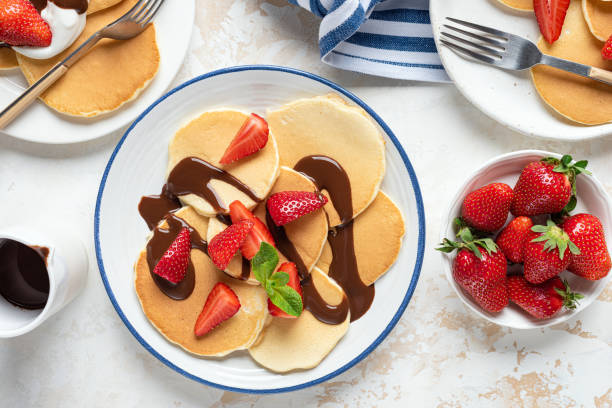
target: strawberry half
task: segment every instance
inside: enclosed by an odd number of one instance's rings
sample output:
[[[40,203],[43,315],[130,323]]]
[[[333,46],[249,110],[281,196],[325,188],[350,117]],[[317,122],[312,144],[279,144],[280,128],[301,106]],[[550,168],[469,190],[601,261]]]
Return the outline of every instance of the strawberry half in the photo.
[[[291,262],[285,262],[279,267],[278,272],[286,272],[289,276],[289,282],[286,284],[297,291],[300,296],[302,296],[302,290],[300,280],[298,274],[297,268],[295,264]],[[270,299],[268,299],[268,308],[269,312],[272,316],[286,318],[296,318],[297,316],[290,315],[288,314],[272,303]]]
[[[275,247],[274,239],[265,224],[250,211],[239,201],[235,201],[229,205],[231,221],[235,224],[243,220],[250,220],[255,224],[252,230],[248,235],[244,243],[239,247],[242,254],[246,259],[251,260],[256,255],[260,248],[262,242],[266,242]]]
[[[51,44],[52,37],[52,33],[48,24],[40,15],[32,3],[28,0],[0,0],[0,41],[12,46],[23,46],[46,47]]]
[[[153,272],[163,278],[175,284],[179,283],[185,277],[189,261],[191,246],[189,229],[183,228],[161,258],[155,267]]]
[[[559,277],[555,277],[543,283],[537,285],[530,283],[521,275],[513,275],[508,277],[508,289],[510,300],[519,306],[528,313],[538,319],[546,319],[552,317],[564,306],[568,309],[574,309],[578,300],[584,297],[583,295],[571,292],[567,281],[562,281]]]
[[[248,235],[254,227],[253,221],[246,219],[228,227],[214,237],[208,245],[208,252],[214,264],[221,270],[225,270],[234,256],[245,241]]]
[[[228,164],[253,154],[263,148],[267,144],[269,133],[268,123],[262,118],[256,114],[252,113],[244,123],[224,153],[223,157],[219,160],[221,164]]]
[[[312,212],[324,206],[328,201],[327,197],[318,192],[292,191],[285,191],[273,194],[267,199],[267,209],[272,219],[277,226],[281,226],[286,224]]]
[[[541,33],[546,41],[551,44],[557,40],[560,36],[568,8],[570,4],[570,0],[534,0],[533,4],[536,17]]]
[[[612,34],[608,39],[604,45],[602,49],[602,58],[606,60],[612,60]]]
[[[241,307],[238,297],[230,287],[224,283],[218,282],[213,288],[209,294],[202,310],[195,324],[194,333],[197,336],[202,336],[233,316],[238,312]]]

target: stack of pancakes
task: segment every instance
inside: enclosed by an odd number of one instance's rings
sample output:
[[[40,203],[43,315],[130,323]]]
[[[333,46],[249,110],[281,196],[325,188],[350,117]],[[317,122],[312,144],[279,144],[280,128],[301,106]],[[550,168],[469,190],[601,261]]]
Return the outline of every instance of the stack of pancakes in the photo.
[[[265,224],[265,200],[272,193],[291,190],[312,191],[317,189],[310,179],[292,169],[303,156],[326,155],[337,161],[347,173],[351,184],[354,222],[354,243],[360,278],[366,285],[372,284],[388,270],[398,255],[405,229],[403,216],[391,199],[379,189],[385,173],[384,141],[377,127],[362,109],[347,104],[339,96],[327,95],[292,102],[268,113],[270,139],[264,148],[251,156],[229,165],[220,165],[219,159],[248,115],[234,110],[217,110],[204,113],[179,130],[170,143],[168,173],[182,158],[195,156],[227,171],[252,189],[262,201],[259,205],[234,187],[214,179],[212,185],[221,201],[227,205],[235,200],[242,200]],[[151,276],[144,249],[135,265],[135,287],[144,312],[155,327],[171,342],[194,354],[202,356],[224,356],[236,350],[247,349],[254,360],[266,368],[278,372],[311,368],[319,364],[345,334],[350,324],[350,314],[341,324],[331,325],[319,321],[306,309],[298,319],[271,317],[267,310],[267,295],[252,274],[246,281],[236,279],[242,275],[242,262],[240,253],[230,263],[226,271],[219,271],[205,254],[197,250],[190,252],[196,275],[196,285],[191,297],[181,301],[172,300],[159,290]],[[324,300],[331,305],[338,305],[347,294],[328,274],[332,256],[327,239],[329,229],[341,223],[331,201],[323,210],[316,211],[286,225],[284,230],[309,270],[315,287]],[[199,337],[194,336],[194,324],[212,287],[218,282],[225,282],[235,291],[242,305],[238,313],[206,335]],[[176,214],[209,240],[226,227],[216,216],[215,210],[206,201],[195,195],[180,196],[183,206]],[[288,260],[280,253],[281,262]]]
[[[127,41],[102,40],[41,96],[41,100],[52,109],[63,114],[80,117],[94,117],[114,111],[138,96],[154,77],[159,69],[160,60],[154,25],[151,25],[141,34]],[[19,67],[29,84],[34,83],[56,64],[65,58],[96,31],[123,15],[135,4],[138,0],[90,0],[85,29],[71,47],[53,58],[42,60],[31,59],[18,54],[8,48],[0,48],[0,70]]]

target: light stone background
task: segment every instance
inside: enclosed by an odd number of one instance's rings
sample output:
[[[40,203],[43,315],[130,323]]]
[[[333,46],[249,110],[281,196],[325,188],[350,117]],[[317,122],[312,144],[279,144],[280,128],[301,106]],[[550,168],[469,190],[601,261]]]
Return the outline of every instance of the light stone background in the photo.
[[[504,128],[477,111],[450,85],[425,84],[384,79],[335,70],[320,63],[316,45],[317,19],[281,0],[198,0],[197,26],[193,33],[191,51],[175,84],[202,73],[229,65],[264,63],[286,65],[313,72],[337,82],[365,100],[389,124],[403,144],[419,176],[427,217],[427,247],[420,281],[406,313],[388,338],[366,359],[347,372],[325,384],[288,394],[265,396],[252,396],[225,392],[193,382],[167,368],[142,348],[120,321],[106,295],[96,267],[93,246],[93,213],[100,176],[120,133],[89,143],[72,146],[40,146],[0,136],[0,227],[24,220],[60,219],[86,242],[91,263],[86,291],[66,309],[32,333],[16,339],[0,340],[0,407],[300,407],[307,406],[330,407],[506,407],[612,407],[612,285],[585,312],[568,322],[548,329],[525,331],[502,329],[475,316],[464,307],[443,276],[439,254],[435,250],[442,213],[464,176],[492,156],[529,147],[570,153],[578,158],[586,158],[612,194],[612,142],[610,138],[578,143],[549,142],[525,137]]]

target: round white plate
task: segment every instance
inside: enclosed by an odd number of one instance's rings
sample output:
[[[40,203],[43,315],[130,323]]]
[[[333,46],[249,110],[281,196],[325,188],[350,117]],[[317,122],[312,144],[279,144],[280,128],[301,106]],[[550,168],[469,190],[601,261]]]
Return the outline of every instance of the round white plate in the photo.
[[[512,10],[496,0],[466,0],[460,1],[430,0],[430,12],[435,41],[440,53],[441,60],[447,72],[461,93],[480,110],[503,125],[527,135],[562,140],[580,140],[612,134],[612,124],[593,126],[585,126],[570,122],[552,110],[541,100],[532,83],[530,71],[507,71],[488,65],[475,62],[465,59],[439,43],[441,27],[447,17],[453,17],[495,28],[525,37],[536,43],[540,36],[538,26],[533,12],[521,12]]]
[[[409,160],[393,133],[376,113],[357,97],[335,84],[312,74],[287,68],[268,66],[246,66],[223,69],[196,78],[176,88],[149,107],[133,124],[118,144],[110,159],[102,179],[95,212],[95,244],[100,273],[112,303],[125,324],[142,345],[160,360],[181,374],[202,383],[234,391],[258,393],[282,392],[307,387],[327,380],[348,369],[366,356],[386,337],[402,315],[416,286],[424,253],[425,225],[423,205],[417,179]],[[391,196],[404,212],[407,230],[402,250],[396,263],[389,272],[376,283],[376,297],[369,311],[351,326],[347,334],[319,366],[310,370],[279,374],[272,373],[255,364],[245,351],[221,359],[196,358],[165,340],[143,314],[133,285],[133,264],[144,245],[149,232],[136,209],[141,196],[159,192],[165,177],[168,142],[177,130],[204,111],[224,107],[232,107],[265,115],[266,110],[299,98],[325,94],[334,92],[365,109],[379,126],[386,140],[387,170],[382,189]]]
[[[550,319],[540,320],[533,318],[517,306],[512,303],[501,312],[496,314],[486,312],[456,283],[452,276],[452,263],[455,257],[454,253],[449,255],[443,254],[443,265],[447,277],[451,285],[462,300],[472,311],[484,318],[499,325],[520,329],[529,329],[549,326],[566,321],[589,306],[600,294],[612,277],[612,273],[598,281],[590,281],[566,271],[561,274],[562,279],[567,279],[573,291],[578,292],[584,295],[577,308],[571,311],[563,310]],[[522,170],[528,163],[539,160],[543,157],[562,157],[556,153],[534,150],[525,150],[505,154],[494,158],[484,164],[471,175],[457,193],[442,221],[442,229],[440,235],[440,243],[444,237],[453,239],[455,232],[453,226],[453,220],[460,215],[462,202],[469,192],[493,182],[502,182],[514,187]],[[577,177],[578,204],[576,208],[572,213],[576,214],[584,212],[597,216],[603,224],[608,245],[612,242],[612,203],[602,184],[595,176],[581,175]],[[579,160],[583,158],[574,158]]]
[[[1,132],[20,139],[33,142],[49,144],[64,144],[81,142],[98,138],[124,127],[134,120],[142,111],[165,92],[180,69],[188,48],[195,18],[195,0],[186,0],[176,1],[172,0],[164,2],[154,19],[160,56],[160,65],[158,73],[145,90],[133,101],[114,112],[92,119],[77,118],[57,113],[38,100]],[[26,89],[27,83],[19,69],[0,71],[0,111],[7,106]]]

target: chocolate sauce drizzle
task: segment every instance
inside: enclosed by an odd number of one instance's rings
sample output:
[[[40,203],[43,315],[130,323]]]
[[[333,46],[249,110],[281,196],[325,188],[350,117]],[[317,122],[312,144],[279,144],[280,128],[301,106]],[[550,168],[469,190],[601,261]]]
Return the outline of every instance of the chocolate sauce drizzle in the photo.
[[[173,169],[168,177],[167,188],[168,192],[176,196],[180,196],[190,194],[194,194],[206,200],[217,212],[227,210],[224,206],[216,192],[210,185],[210,181],[214,179],[222,181],[234,187],[245,194],[256,202],[262,201],[249,187],[233,176],[229,173],[201,159],[194,157],[187,157],[179,162]]]
[[[47,7],[48,1],[52,2],[56,5],[61,8],[68,9],[74,9],[78,14],[82,14],[86,12],[88,8],[89,0],[30,0],[39,13]]]
[[[145,221],[149,229],[153,230],[166,215],[181,208],[181,204],[177,197],[169,192],[166,185],[164,185],[160,194],[156,195],[143,196],[139,202],[138,209],[141,216]]]
[[[153,270],[163,255],[167,250],[183,228],[188,228],[190,233],[191,248],[200,250],[207,254],[207,242],[201,237],[197,231],[184,220],[178,217],[173,213],[169,213],[164,218],[168,225],[167,228],[156,227],[153,231],[153,236],[149,241],[146,248],[147,254],[147,261],[152,278],[161,291],[171,298],[177,300],[183,300],[190,296],[193,291],[195,284],[195,273],[193,264],[190,257],[186,274],[183,280],[176,284],[169,281],[154,273]]]

